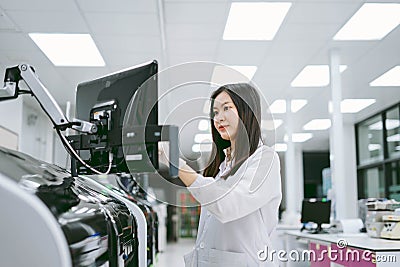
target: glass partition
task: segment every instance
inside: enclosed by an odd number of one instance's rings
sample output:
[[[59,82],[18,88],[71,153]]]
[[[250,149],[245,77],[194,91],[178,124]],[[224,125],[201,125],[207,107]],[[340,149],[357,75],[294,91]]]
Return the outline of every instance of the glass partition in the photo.
[[[382,124],[381,115],[377,115],[363,122],[358,125],[358,146],[359,164],[366,164],[378,161],[383,159],[383,135],[382,133],[383,129]]]
[[[386,117],[385,121],[387,148],[389,158],[395,158],[400,156],[400,126],[399,109],[396,107],[386,112]]]
[[[357,155],[358,191],[358,198],[379,197],[393,199],[400,201],[400,103],[398,103],[356,124]]]
[[[371,168],[361,171],[362,186],[361,190],[364,192],[358,192],[361,193],[362,198],[381,198],[386,197],[385,194],[385,182],[383,168],[381,167],[374,167],[376,168]]]

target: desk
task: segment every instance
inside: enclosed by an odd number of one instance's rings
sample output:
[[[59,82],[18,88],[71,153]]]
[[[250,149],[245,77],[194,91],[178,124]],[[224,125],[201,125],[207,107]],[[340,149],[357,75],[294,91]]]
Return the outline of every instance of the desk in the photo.
[[[283,262],[281,266],[288,266],[286,267],[297,266],[326,267],[339,267],[343,266],[366,267],[389,267],[400,266],[400,241],[370,238],[365,234],[353,234],[349,235],[343,234],[312,234],[295,230],[285,232],[285,247],[287,262]],[[291,253],[293,257],[289,257]],[[295,257],[301,255],[297,258]]]
[[[271,238],[271,243],[274,244],[274,249],[277,251],[281,250],[285,250],[285,240],[286,232],[291,230],[295,231],[297,230],[298,231],[302,228],[302,224],[295,225],[291,225],[279,223],[276,228],[276,230],[272,237]]]

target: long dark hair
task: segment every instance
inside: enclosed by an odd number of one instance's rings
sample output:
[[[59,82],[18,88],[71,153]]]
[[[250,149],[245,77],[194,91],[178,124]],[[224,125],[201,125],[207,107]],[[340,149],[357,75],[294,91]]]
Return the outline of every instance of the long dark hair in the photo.
[[[213,142],[215,143],[211,153],[212,157],[204,171],[204,176],[210,177],[214,177],[218,174],[220,164],[224,161],[225,157],[224,149],[231,146],[231,142],[222,138],[213,123],[213,108],[215,99],[220,93],[225,92],[230,96],[237,109],[240,120],[238,127],[237,139],[235,143],[234,157],[235,163],[230,172],[224,178],[235,173],[245,160],[255,152],[261,139],[261,131],[260,126],[261,114],[260,97],[255,88],[247,83],[237,83],[235,84],[228,84],[220,87],[212,93],[211,97],[210,116]]]

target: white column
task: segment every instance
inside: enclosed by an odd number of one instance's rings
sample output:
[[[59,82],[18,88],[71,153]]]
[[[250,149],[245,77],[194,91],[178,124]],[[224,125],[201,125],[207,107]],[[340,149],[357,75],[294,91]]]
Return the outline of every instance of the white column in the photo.
[[[297,182],[296,203],[296,209],[300,214],[301,210],[302,201],[304,198],[304,181],[303,160],[303,153],[302,146],[300,145],[295,145],[295,162],[296,178]]]
[[[340,110],[340,104],[342,100],[341,74],[339,69],[340,63],[340,55],[338,49],[333,49],[330,53],[330,79],[332,107],[331,116],[332,124],[330,132],[330,163],[331,167],[332,183],[334,187],[336,212],[336,219],[355,218],[357,213],[356,209],[357,201],[357,186],[356,173],[354,176],[354,171],[356,167],[355,156],[354,131],[352,131],[352,125],[344,127],[343,116]]]
[[[285,197],[286,203],[286,207],[284,219],[284,223],[298,223],[299,215],[300,217],[301,203],[304,195],[303,184],[303,171],[302,164],[303,164],[301,148],[292,141],[293,127],[293,120],[294,120],[290,105],[291,99],[287,99],[286,122],[285,122],[287,138],[286,145],[287,143],[287,150],[285,154],[285,185],[286,193]]]

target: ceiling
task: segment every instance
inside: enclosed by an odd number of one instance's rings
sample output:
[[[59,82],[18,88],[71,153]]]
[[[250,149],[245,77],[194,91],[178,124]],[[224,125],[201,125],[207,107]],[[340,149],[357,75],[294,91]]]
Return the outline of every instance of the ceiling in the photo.
[[[26,62],[34,66],[40,78],[63,108],[67,101],[75,102],[75,89],[77,84],[124,68],[155,59],[159,62],[159,71],[179,63],[194,61],[210,61],[230,65],[256,65],[258,69],[253,79],[269,103],[277,99],[307,99],[309,104],[293,115],[293,132],[303,132],[302,126],[313,118],[329,118],[328,103],[331,96],[330,87],[296,88],[291,87],[290,83],[305,66],[311,64],[329,64],[331,49],[339,49],[341,63],[349,66],[342,76],[342,98],[376,98],[376,103],[355,114],[344,114],[345,123],[355,123],[395,103],[400,101],[400,87],[369,87],[369,82],[400,63],[400,27],[396,28],[383,39],[379,41],[333,41],[332,37],[361,6],[364,2],[384,2],[378,0],[372,1],[350,0],[293,0],[291,8],[273,41],[227,41],[222,38],[226,21],[232,0],[113,0],[16,0],[10,1],[0,0],[0,68],[4,71],[6,67]],[[106,63],[106,67],[55,67],[28,36],[30,32],[45,33],[90,33]],[[301,144],[303,150],[329,150],[329,130],[324,131],[314,131],[314,138]],[[190,153],[196,126],[184,136],[183,149],[184,153]],[[283,119],[285,123],[276,130],[276,142],[282,142],[285,129],[286,114],[278,114],[273,117]],[[186,112],[178,112],[173,116],[178,116]],[[204,91],[204,98],[210,92]]]

